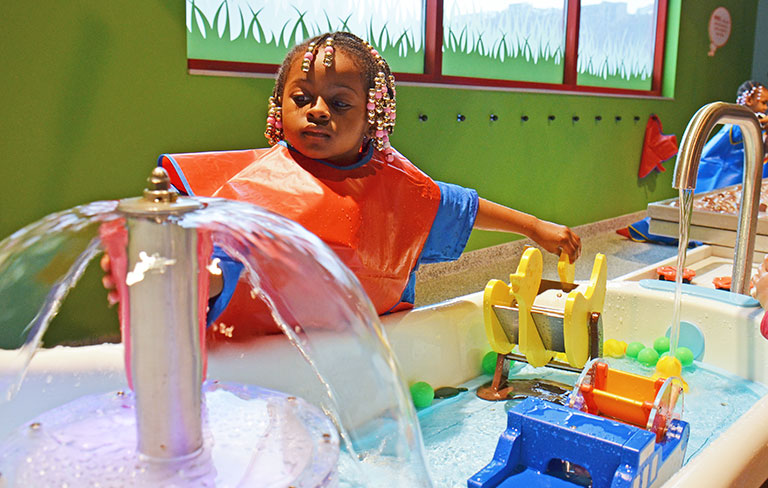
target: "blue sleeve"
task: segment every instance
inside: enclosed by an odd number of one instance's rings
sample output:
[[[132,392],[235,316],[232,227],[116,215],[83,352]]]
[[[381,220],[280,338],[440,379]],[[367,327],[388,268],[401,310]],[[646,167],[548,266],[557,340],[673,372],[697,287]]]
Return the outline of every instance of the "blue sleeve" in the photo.
[[[229,303],[232,297],[238,282],[243,266],[240,262],[235,261],[231,258],[222,250],[218,246],[214,246],[212,258],[219,258],[218,266],[222,273],[223,287],[221,293],[215,297],[211,297],[208,302],[209,308],[207,316],[207,326],[210,326],[221,314]]]
[[[415,300],[415,273],[421,263],[432,263],[456,260],[461,256],[473,227],[477,214],[479,199],[477,192],[457,185],[436,181],[441,193],[441,200],[436,215],[417,264],[411,272],[408,282],[401,296],[400,302],[413,304]]]
[[[739,127],[731,124],[725,124],[705,145],[702,151],[702,156],[699,163],[695,193],[701,193],[740,183],[743,178],[743,160],[744,154],[743,137]]]
[[[475,190],[448,183],[436,181],[441,193],[441,201],[436,215],[420,257],[420,263],[431,263],[455,260],[459,258],[465,248],[473,227],[477,214],[479,198]]]

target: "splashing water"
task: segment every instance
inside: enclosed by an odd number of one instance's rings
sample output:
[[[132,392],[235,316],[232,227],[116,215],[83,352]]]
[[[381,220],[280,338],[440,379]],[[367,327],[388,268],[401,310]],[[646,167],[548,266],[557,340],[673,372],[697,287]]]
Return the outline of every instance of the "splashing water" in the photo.
[[[273,318],[308,365],[309,376],[292,371],[251,371],[247,356],[269,350],[240,345],[214,353],[210,374],[225,380],[236,376],[252,385],[266,376],[286,377],[280,389],[299,394],[324,412],[339,432],[343,448],[338,477],[339,486],[432,486],[425,466],[421,435],[414,409],[399,376],[398,368],[374,310],[355,277],[326,245],[296,223],[248,204],[216,199],[199,199],[206,208],[174,217],[170,224],[209,232],[213,243],[244,265],[244,275],[255,293],[269,305]],[[18,341],[0,344],[0,354],[14,359],[0,368],[0,394],[9,402],[18,388],[47,327],[71,288],[76,284],[90,261],[102,251],[99,235],[99,226],[125,217],[114,202],[96,202],[50,216],[15,233],[0,244],[0,324],[6,337],[18,337]],[[73,408],[79,411],[78,422],[88,421],[85,410],[96,412],[91,417],[102,419],[112,397],[82,399]],[[233,406],[230,402],[223,412],[214,412],[217,404],[209,390],[206,394],[206,418],[232,417]],[[211,437],[210,424],[206,430],[206,447],[197,462],[211,457],[209,448],[224,442]],[[130,472],[116,484],[146,482],[143,472]],[[213,455],[214,469],[203,476],[220,486],[221,471]],[[0,465],[9,452],[0,443]],[[142,460],[125,465],[147,470]],[[125,418],[105,423],[114,429],[114,423],[126,424]],[[254,401],[258,394],[233,396]],[[258,448],[249,462],[258,466]],[[137,460],[135,450],[123,455]],[[103,449],[117,451],[122,448],[107,446]],[[80,465],[62,459],[60,464]],[[266,343],[276,342],[277,338],[267,338]],[[190,466],[182,479],[188,479]]]

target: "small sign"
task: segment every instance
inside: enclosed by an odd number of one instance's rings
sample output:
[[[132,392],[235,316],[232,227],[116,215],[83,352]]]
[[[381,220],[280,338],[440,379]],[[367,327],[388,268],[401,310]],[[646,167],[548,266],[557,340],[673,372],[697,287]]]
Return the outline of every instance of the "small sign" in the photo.
[[[716,49],[726,44],[729,38],[732,25],[730,13],[725,7],[717,7],[712,13],[710,17],[708,31],[709,32],[710,46],[708,54],[710,56],[714,56]]]

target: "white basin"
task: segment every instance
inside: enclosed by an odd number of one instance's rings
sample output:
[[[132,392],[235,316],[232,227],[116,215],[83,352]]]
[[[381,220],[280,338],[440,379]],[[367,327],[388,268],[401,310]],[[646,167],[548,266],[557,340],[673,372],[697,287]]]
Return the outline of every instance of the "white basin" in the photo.
[[[426,381],[433,385],[458,385],[478,376],[482,356],[490,350],[485,338],[482,309],[482,291],[433,305],[384,317],[382,322],[405,382]],[[0,438],[37,414],[85,394],[124,389],[122,345],[100,345],[71,348],[60,347],[39,351],[31,364],[26,381],[15,401],[0,405]],[[768,463],[761,462],[768,454],[768,396],[763,398],[716,440],[684,466],[665,486],[757,486],[768,478]],[[699,297],[685,296],[680,319],[697,324],[703,331],[707,346],[703,361],[745,378],[768,384],[768,341],[758,332],[763,309],[738,307]],[[646,289],[637,282],[615,281],[609,283],[603,318],[604,337],[649,344],[667,330],[672,312],[673,293]],[[209,360],[209,376],[225,375],[227,380],[248,382],[284,391],[286,375],[312,374],[292,346],[281,337],[269,337],[247,348],[230,349],[224,354],[212,354]],[[355,371],[348,371],[348,386],[355,389],[362,398],[375,395],[375,385],[363,385],[355,381]],[[374,401],[355,413],[361,422],[378,412]],[[319,392],[307,383],[307,390],[289,392],[311,400]],[[354,344],[338,343],[339,358]]]

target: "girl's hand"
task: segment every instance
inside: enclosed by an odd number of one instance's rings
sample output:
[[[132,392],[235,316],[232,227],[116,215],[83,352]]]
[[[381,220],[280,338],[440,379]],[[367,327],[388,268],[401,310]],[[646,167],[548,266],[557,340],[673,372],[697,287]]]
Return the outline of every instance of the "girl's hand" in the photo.
[[[102,278],[102,284],[108,292],[107,299],[110,307],[120,302],[119,294],[111,267],[111,261],[108,254],[104,253],[100,261],[100,265],[105,274]],[[220,273],[215,274],[209,272],[210,281],[209,286],[209,296],[212,297],[216,296],[221,293],[223,286],[223,280]]]
[[[580,238],[572,230],[565,226],[542,220],[536,217],[484,199],[480,197],[477,216],[473,227],[477,229],[518,233],[529,237],[546,250],[559,256],[564,251],[572,264],[578,258],[581,252],[581,245]]]
[[[751,286],[754,286],[753,294],[758,300],[764,308],[767,308],[768,302],[768,256],[767,256],[751,280]]]
[[[758,113],[756,114],[761,127],[764,129],[768,128],[768,115]]]
[[[544,249],[554,254],[559,255],[564,252],[568,255],[571,263],[575,262],[581,254],[581,242],[579,236],[569,228],[565,226],[546,221],[540,221],[533,230],[531,238]]]
[[[108,292],[107,299],[110,307],[113,306],[119,302],[119,295],[111,268],[111,262],[108,254],[104,253],[100,261],[100,266],[105,273],[101,280],[104,287]]]

